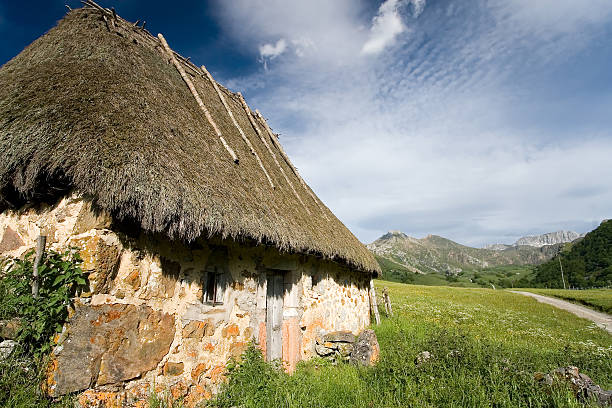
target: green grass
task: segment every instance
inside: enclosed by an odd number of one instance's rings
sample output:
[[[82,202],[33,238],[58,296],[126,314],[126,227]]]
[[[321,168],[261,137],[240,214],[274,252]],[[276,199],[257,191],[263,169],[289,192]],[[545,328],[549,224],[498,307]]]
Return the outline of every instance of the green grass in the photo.
[[[407,407],[582,407],[567,388],[555,388],[550,395],[533,382],[533,372],[546,372],[561,366],[575,365],[605,389],[612,389],[612,337],[592,323],[524,296],[500,290],[406,285],[397,283],[376,281],[377,289],[388,286],[395,314],[394,318],[383,317],[381,325],[374,327],[381,345],[381,360],[374,368],[360,368],[344,364],[334,366],[322,360],[314,360],[300,364],[295,374],[290,376],[264,362],[253,348],[244,357],[244,363],[232,370],[229,383],[218,397],[206,405],[214,407]],[[41,377],[31,360],[16,357],[0,363],[0,408],[68,408],[74,402],[69,398],[56,402],[46,399],[39,390]],[[429,351],[434,357],[427,363],[418,367],[413,361],[421,351]],[[152,405],[165,406],[163,399],[152,397]]]
[[[210,406],[223,407],[461,407],[582,407],[566,388],[555,388],[550,395],[533,382],[533,372],[548,371],[561,366],[575,365],[606,389],[612,388],[612,337],[594,325],[571,314],[537,302],[530,298],[500,290],[417,286],[378,281],[376,287],[388,286],[396,315],[392,318],[383,318],[382,325],[375,327],[381,348],[381,360],[374,368],[359,368],[348,365],[332,366],[319,360],[302,363],[293,376],[288,376],[264,363],[254,351],[245,357],[244,364],[231,372],[229,385]],[[428,350],[433,356],[429,363],[419,366],[414,363],[415,355]]]
[[[64,397],[57,401],[52,401],[45,396],[40,388],[43,378],[39,369],[42,364],[36,364],[31,358],[17,351],[6,360],[0,360],[0,407],[5,408],[70,408],[74,407],[74,399],[70,396]]]
[[[464,266],[462,272],[456,275],[447,275],[430,269],[422,265],[420,267],[425,273],[415,273],[404,265],[391,259],[375,255],[376,258],[382,270],[382,279],[387,281],[417,285],[436,286],[469,287],[478,287],[491,288],[493,284],[497,288],[509,288],[517,286],[522,279],[529,279],[533,274],[533,265],[505,265],[482,268],[468,268]]]
[[[522,291],[526,291],[547,296],[550,296],[576,303],[607,313],[612,315],[612,289],[601,289],[579,290],[547,289],[535,289],[530,288],[526,289],[519,289]]]

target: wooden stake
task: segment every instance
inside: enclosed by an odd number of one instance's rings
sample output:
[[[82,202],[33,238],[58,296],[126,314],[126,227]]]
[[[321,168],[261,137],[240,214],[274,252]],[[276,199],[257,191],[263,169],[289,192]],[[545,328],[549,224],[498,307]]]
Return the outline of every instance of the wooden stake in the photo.
[[[274,188],[274,184],[264,165],[247,136],[245,134],[235,118],[231,109],[216,82],[205,66],[201,66],[202,71],[205,73],[208,79],[212,84],[219,98],[224,106],[234,125],[238,129],[239,133],[244,141],[247,145],[251,152],[255,157],[260,167],[264,173],[271,187]]]
[[[280,171],[288,185],[289,185],[295,196],[302,205],[308,214],[311,215],[310,211],[303,201],[299,195],[282,167],[279,162],[275,154],[265,139],[260,129],[257,125],[246,102],[241,94],[238,94],[244,109],[249,119],[260,139],[266,147]]]
[[[393,313],[390,298],[388,293],[388,289],[386,286],[383,290],[383,300],[385,305],[385,309],[387,316],[393,316]]]
[[[37,237],[37,242],[35,260],[33,266],[32,292],[33,298],[38,298],[39,292],[39,279],[38,268],[39,266],[45,251],[46,241],[46,236],[41,235]]]
[[[310,214],[309,210],[301,199],[279,162],[275,154],[265,139],[255,119],[252,114],[250,109],[241,93],[238,93],[238,96],[248,118],[251,124],[255,130],[260,139],[272,157],[275,163],[279,169],[285,180],[290,187],[294,194],[298,200],[304,207],[308,214]]]
[[[376,324],[379,325],[380,323],[380,317],[377,305],[376,295],[375,288],[373,281],[371,278],[370,283],[370,301],[371,311],[373,311],[375,318]]]
[[[205,115],[205,116],[223,145],[230,155],[235,163],[240,162],[236,154],[226,142],[208,110],[202,101],[198,93],[190,79],[188,77],[183,67],[181,66],[167,42],[161,33],[159,32],[158,37],[167,53],[170,57],[173,63],[194,97],[197,103]]]
[[[83,3],[83,4],[97,9],[105,14],[106,14],[106,10],[92,0],[85,0],[80,2]]]
[[[112,31],[110,25],[109,21],[106,15],[104,15],[102,16],[106,26],[107,30],[110,32]]]
[[[316,197],[302,178],[297,170],[293,165],[283,149],[275,134],[271,130],[265,119],[257,109],[256,113],[262,122],[271,139],[279,151],[284,160],[293,172],[304,189],[311,197],[319,209],[326,219],[328,219],[326,214]]]

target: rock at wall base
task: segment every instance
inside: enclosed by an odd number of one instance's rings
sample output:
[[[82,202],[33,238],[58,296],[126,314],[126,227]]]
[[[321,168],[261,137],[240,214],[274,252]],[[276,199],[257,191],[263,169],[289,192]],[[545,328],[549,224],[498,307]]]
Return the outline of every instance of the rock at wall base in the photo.
[[[162,359],[169,351],[174,335],[174,319],[172,315],[152,310],[150,307],[119,304],[106,304],[98,306],[77,305],[74,314],[67,323],[66,336],[57,346],[52,356],[48,372],[47,391],[51,397],[55,397],[97,386],[110,385],[135,378],[155,368]]]
[[[317,355],[326,359],[331,360],[335,363],[339,361],[348,361],[357,365],[369,366],[373,365],[379,360],[380,348],[374,331],[370,329],[366,329],[360,333],[358,337],[349,332],[333,332],[317,338],[314,348]]]
[[[380,352],[380,347],[375,332],[369,328],[360,333],[357,339],[353,345],[353,349],[350,358],[350,362],[353,364],[365,366],[372,366],[379,360]]]

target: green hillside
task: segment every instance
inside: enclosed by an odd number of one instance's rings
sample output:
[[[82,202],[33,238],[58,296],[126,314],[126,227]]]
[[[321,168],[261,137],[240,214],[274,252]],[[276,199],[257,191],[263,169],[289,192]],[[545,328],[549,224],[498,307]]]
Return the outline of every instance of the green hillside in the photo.
[[[491,288],[491,286],[506,288],[515,287],[525,279],[531,277],[533,271],[533,267],[529,265],[508,265],[484,268],[480,269],[471,268],[460,272],[456,275],[441,274],[436,272],[426,273],[416,273],[405,266],[388,258],[376,255],[375,256],[381,267],[382,271],[381,279],[393,282],[432,286],[476,287],[484,287]]]
[[[553,259],[537,267],[531,285],[537,287],[563,288],[563,283],[561,279],[561,264],[563,269],[566,285],[579,288],[602,287],[612,287],[612,220],[608,220],[601,223],[599,227],[589,233],[581,241],[566,246],[560,254]]]
[[[533,266],[549,260],[559,249],[561,244],[538,247],[524,246],[510,246],[503,250],[497,250],[468,247],[442,237],[431,235],[421,239],[412,238],[400,232],[390,232],[367,246],[375,255],[383,272],[382,278],[390,281],[426,285],[442,285],[468,287],[512,287],[531,278]]]

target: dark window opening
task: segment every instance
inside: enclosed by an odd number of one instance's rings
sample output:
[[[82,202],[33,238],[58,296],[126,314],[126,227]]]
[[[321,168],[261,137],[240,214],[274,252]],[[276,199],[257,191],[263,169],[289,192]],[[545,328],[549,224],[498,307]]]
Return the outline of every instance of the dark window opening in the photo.
[[[225,273],[217,273],[212,271],[207,273],[207,277],[206,282],[204,298],[205,302],[213,305],[214,306],[223,304],[223,297],[225,289]]]
[[[211,246],[212,250],[204,270],[205,274],[203,278],[202,285],[203,292],[202,297],[202,302],[213,306],[222,305],[228,279],[230,278],[228,263],[228,253],[226,247],[218,246]]]
[[[317,274],[312,276],[312,286],[313,288],[318,285],[321,281],[321,276]]]

